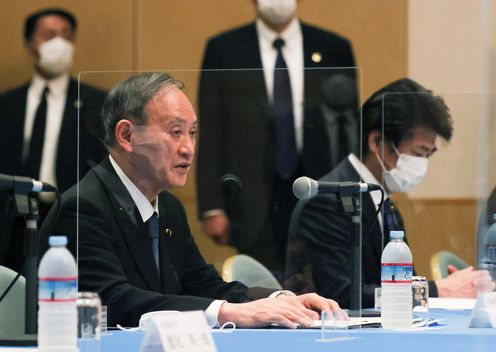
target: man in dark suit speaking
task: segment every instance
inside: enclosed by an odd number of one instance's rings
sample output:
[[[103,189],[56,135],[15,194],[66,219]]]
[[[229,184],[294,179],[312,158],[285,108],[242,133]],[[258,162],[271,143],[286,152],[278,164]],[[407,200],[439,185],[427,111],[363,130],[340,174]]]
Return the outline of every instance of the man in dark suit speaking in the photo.
[[[105,154],[105,149],[97,137],[101,132],[97,117],[105,97],[105,92],[82,83],[78,86],[78,82],[70,77],[69,71],[72,65],[77,24],[76,18],[66,10],[55,8],[50,8],[35,12],[26,18],[24,26],[24,41],[26,49],[33,61],[34,75],[30,81],[7,91],[0,96],[0,173],[26,176],[44,181],[57,186],[60,191],[64,191],[77,182],[78,165],[80,175],[84,175],[94,163],[98,163]],[[0,253],[0,263],[19,272],[22,261],[22,232],[23,224],[14,224],[11,236],[10,225],[3,226],[0,230],[1,251],[8,249],[8,253]],[[40,198],[40,211],[42,218],[46,215],[53,201],[47,194]],[[0,201],[2,209],[5,194],[1,193]]]
[[[376,216],[381,197],[379,192],[365,193],[361,198],[362,220],[362,306],[374,307],[374,289],[381,285],[381,256],[383,248],[389,241],[389,232],[393,230],[404,230],[401,216],[391,203],[390,194],[396,192],[408,192],[421,181],[427,170],[428,159],[435,153],[437,136],[449,141],[452,134],[452,121],[447,107],[442,99],[410,79],[401,79],[390,84],[373,94],[363,106],[362,147],[362,162],[355,154],[351,154],[327,175],[321,181],[337,182],[350,181],[380,184],[383,179],[386,198],[380,215]],[[317,196],[309,200],[298,202],[291,220],[286,269],[286,275],[291,276],[309,269],[317,292],[327,297],[332,297],[345,307],[350,307],[351,265],[351,255],[352,215],[341,212],[336,194]],[[430,297],[474,297],[478,290],[489,290],[494,288],[487,271],[477,271],[470,267],[453,273],[444,279],[429,283]]]
[[[205,50],[199,95],[200,141],[197,174],[197,185],[199,212],[204,232],[218,243],[234,245],[240,252],[253,256],[271,269],[283,269],[289,219],[296,201],[290,190],[295,178],[302,175],[320,177],[330,170],[329,148],[325,124],[320,115],[308,113],[321,105],[321,84],[336,68],[354,77],[354,61],[350,43],[344,37],[300,22],[296,16],[297,0],[254,0],[257,18],[255,22],[221,34],[209,40]],[[230,210],[226,208],[219,180],[228,173],[238,176],[242,184],[236,219],[228,218]]]
[[[75,255],[78,242],[79,290],[99,292],[104,305],[108,307],[109,325],[137,326],[140,316],[147,312],[161,310],[204,310],[209,324],[214,325],[230,321],[245,327],[263,326],[273,322],[294,328],[296,323],[308,325],[311,319],[318,319],[318,314],[312,310],[339,309],[335,302],[313,294],[297,296],[286,291],[280,292],[262,288],[249,288],[237,282],[225,283],[212,266],[206,264],[191,235],[183,206],[168,190],[185,184],[194,156],[197,120],[191,104],[181,89],[183,85],[165,73],[147,73],[133,76],[117,84],[106,99],[102,113],[105,127],[105,141],[110,155],[97,166],[89,171],[79,184],[79,201],[75,185],[63,195],[61,215],[53,233],[68,234],[70,251]],[[44,226],[56,215],[53,209]],[[42,247],[47,247],[47,238],[43,238]],[[77,222],[79,222],[79,239],[77,235]]]

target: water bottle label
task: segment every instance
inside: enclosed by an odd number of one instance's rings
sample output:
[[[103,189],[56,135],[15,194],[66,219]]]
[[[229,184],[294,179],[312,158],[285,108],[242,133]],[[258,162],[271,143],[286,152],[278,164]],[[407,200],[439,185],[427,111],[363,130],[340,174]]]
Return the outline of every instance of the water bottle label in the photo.
[[[412,280],[413,268],[412,263],[383,263],[381,270],[381,283],[400,283],[411,284]]]
[[[39,278],[39,283],[38,302],[75,302],[77,297],[77,277],[70,277],[68,278]]]

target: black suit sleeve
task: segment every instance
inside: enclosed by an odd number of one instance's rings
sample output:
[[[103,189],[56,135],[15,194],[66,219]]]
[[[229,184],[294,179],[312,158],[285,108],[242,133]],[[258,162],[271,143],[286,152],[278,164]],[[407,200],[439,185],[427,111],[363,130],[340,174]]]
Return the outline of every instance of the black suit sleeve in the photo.
[[[185,269],[182,275],[181,282],[183,286],[184,293],[188,295],[201,296],[217,299],[223,299],[233,303],[240,303],[249,301],[253,299],[265,298],[276,290],[258,287],[248,288],[236,282],[232,282],[228,283],[224,282],[214,267],[206,263],[197,246],[191,233],[188,225],[185,211],[183,206],[176,200],[178,209],[180,210],[180,216],[187,235],[183,245],[182,253],[188,254],[183,256],[183,266]]]
[[[339,212],[335,195],[317,196],[309,202],[301,202],[296,209],[291,223],[286,272],[287,277],[310,269],[313,282],[316,288],[316,292],[326,297],[336,300],[343,307],[349,307],[350,303],[351,271],[351,248],[350,236],[352,229],[352,225],[350,216]],[[362,306],[373,306],[374,301],[374,289],[378,285],[364,284],[362,288]]]

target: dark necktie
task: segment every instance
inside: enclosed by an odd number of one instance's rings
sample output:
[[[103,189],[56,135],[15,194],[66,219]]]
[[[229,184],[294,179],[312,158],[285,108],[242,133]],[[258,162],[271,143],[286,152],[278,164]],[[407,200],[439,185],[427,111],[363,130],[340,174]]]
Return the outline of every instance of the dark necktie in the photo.
[[[404,227],[403,220],[399,212],[394,205],[390,198],[387,198],[383,204],[383,214],[384,240],[384,244],[388,244],[386,243],[389,242],[389,235],[390,231],[404,231]]]
[[[155,211],[152,216],[147,220],[147,224],[150,238],[151,238],[152,242],[152,246],[154,257],[157,267],[158,270],[159,268],[159,250],[158,252],[159,244],[159,224],[158,215]]]
[[[285,42],[279,38],[274,41],[273,46],[277,51],[277,55],[274,73],[273,100],[274,121],[275,129],[275,168],[278,174],[284,179],[289,179],[294,173],[298,164],[298,153],[296,147],[293,112],[293,106],[291,89],[289,73],[282,52],[282,48]]]
[[[343,114],[336,116],[337,127],[337,132],[336,149],[337,147],[336,154],[336,164],[343,160],[348,155],[350,151],[348,134],[346,128],[347,117]]]
[[[38,180],[40,171],[42,154],[44,142],[47,114],[47,96],[49,92],[48,87],[45,87],[42,93],[39,106],[36,111],[35,116],[29,147],[28,154],[26,161],[26,175]]]

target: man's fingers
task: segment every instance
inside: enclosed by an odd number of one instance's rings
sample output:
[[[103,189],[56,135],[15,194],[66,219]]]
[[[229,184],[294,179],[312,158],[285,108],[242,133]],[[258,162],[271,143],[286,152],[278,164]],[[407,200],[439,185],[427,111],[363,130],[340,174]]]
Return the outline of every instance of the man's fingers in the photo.
[[[297,324],[283,315],[284,314],[274,314],[272,317],[271,322],[274,323],[278,324],[285,327],[292,329],[296,329],[297,328]]]

